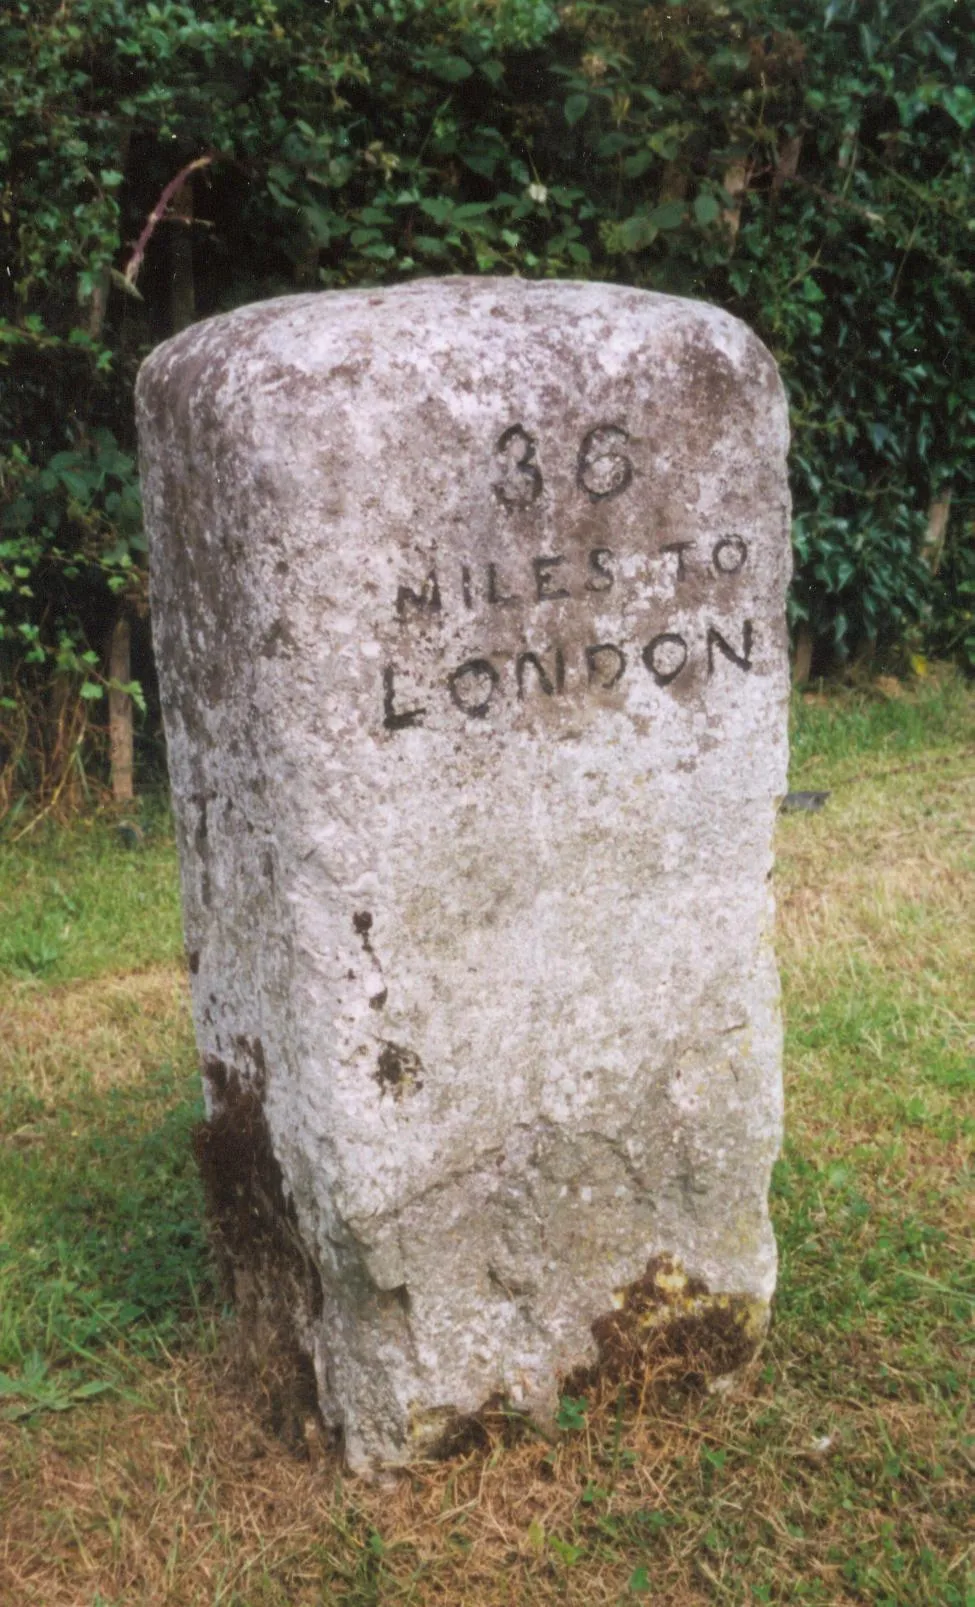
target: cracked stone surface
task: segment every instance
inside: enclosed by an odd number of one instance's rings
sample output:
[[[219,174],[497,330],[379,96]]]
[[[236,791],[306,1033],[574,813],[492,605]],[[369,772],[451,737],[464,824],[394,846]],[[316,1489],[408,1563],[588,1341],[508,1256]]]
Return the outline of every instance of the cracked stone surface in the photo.
[[[788,678],[783,599],[790,569],[786,406],[773,360],[744,325],[707,305],[606,285],[454,279],[275,300],[196,325],[156,350],[141,369],[137,396],[156,641],[175,806],[195,1019],[209,1102],[211,1204],[246,1319],[312,1362],[319,1403],[357,1471],[405,1462],[434,1448],[451,1424],[498,1395],[546,1417],[564,1377],[597,1359],[599,1324],[649,1290],[648,1265],[683,1268],[693,1287],[765,1311],[776,1277],[766,1192],[781,1133],[780,1023],[769,882],[775,809],[785,790]]]

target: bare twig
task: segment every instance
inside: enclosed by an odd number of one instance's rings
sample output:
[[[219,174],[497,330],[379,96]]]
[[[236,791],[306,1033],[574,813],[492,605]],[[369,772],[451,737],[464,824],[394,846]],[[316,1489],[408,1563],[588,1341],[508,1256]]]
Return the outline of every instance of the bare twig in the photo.
[[[160,194],[135,245],[132,255],[124,270],[123,277],[129,285],[134,286],[149,242],[156,227],[164,217],[171,202],[190,174],[212,164],[216,158],[216,152],[211,152],[185,165],[167,184]]]

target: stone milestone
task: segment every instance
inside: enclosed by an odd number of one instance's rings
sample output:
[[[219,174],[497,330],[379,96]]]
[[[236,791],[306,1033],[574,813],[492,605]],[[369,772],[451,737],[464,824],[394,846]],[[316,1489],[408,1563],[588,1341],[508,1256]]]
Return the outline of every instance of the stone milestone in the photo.
[[[761,1338],[776,1271],[766,1192],[780,1134],[780,1026],[770,887],[773,822],[786,779],[787,665],[784,602],[790,568],[786,406],[773,359],[743,324],[707,305],[606,285],[461,278],[275,300],[202,323],[156,349],[140,372],[138,406],[155,632],[179,840],[187,949],[209,1113],[199,1146],[213,1221],[252,1350],[305,1378],[356,1471],[404,1463],[442,1447],[458,1423],[498,1397],[545,1419],[565,1379],[672,1323],[717,1337],[716,1367],[733,1367]]]

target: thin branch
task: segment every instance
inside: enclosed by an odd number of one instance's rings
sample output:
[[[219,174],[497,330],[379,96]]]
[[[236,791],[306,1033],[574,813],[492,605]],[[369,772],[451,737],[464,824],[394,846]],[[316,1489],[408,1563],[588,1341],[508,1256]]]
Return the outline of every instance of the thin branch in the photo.
[[[134,286],[150,239],[156,227],[163,219],[174,196],[190,174],[211,164],[217,158],[214,151],[184,166],[163,189],[137,241],[131,257],[124,270],[123,277],[130,286]]]

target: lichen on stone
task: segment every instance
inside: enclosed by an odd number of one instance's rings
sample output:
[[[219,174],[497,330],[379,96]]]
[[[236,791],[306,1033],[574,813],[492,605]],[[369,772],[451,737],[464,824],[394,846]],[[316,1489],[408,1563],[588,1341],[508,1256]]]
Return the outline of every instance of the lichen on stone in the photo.
[[[679,1361],[685,1382],[706,1381],[737,1371],[755,1354],[767,1331],[770,1307],[766,1300],[742,1293],[712,1292],[704,1281],[688,1274],[676,1258],[661,1253],[649,1259],[643,1276],[616,1292],[613,1309],[593,1323],[593,1334],[599,1349],[598,1370],[621,1377],[643,1368],[649,1359]]]

